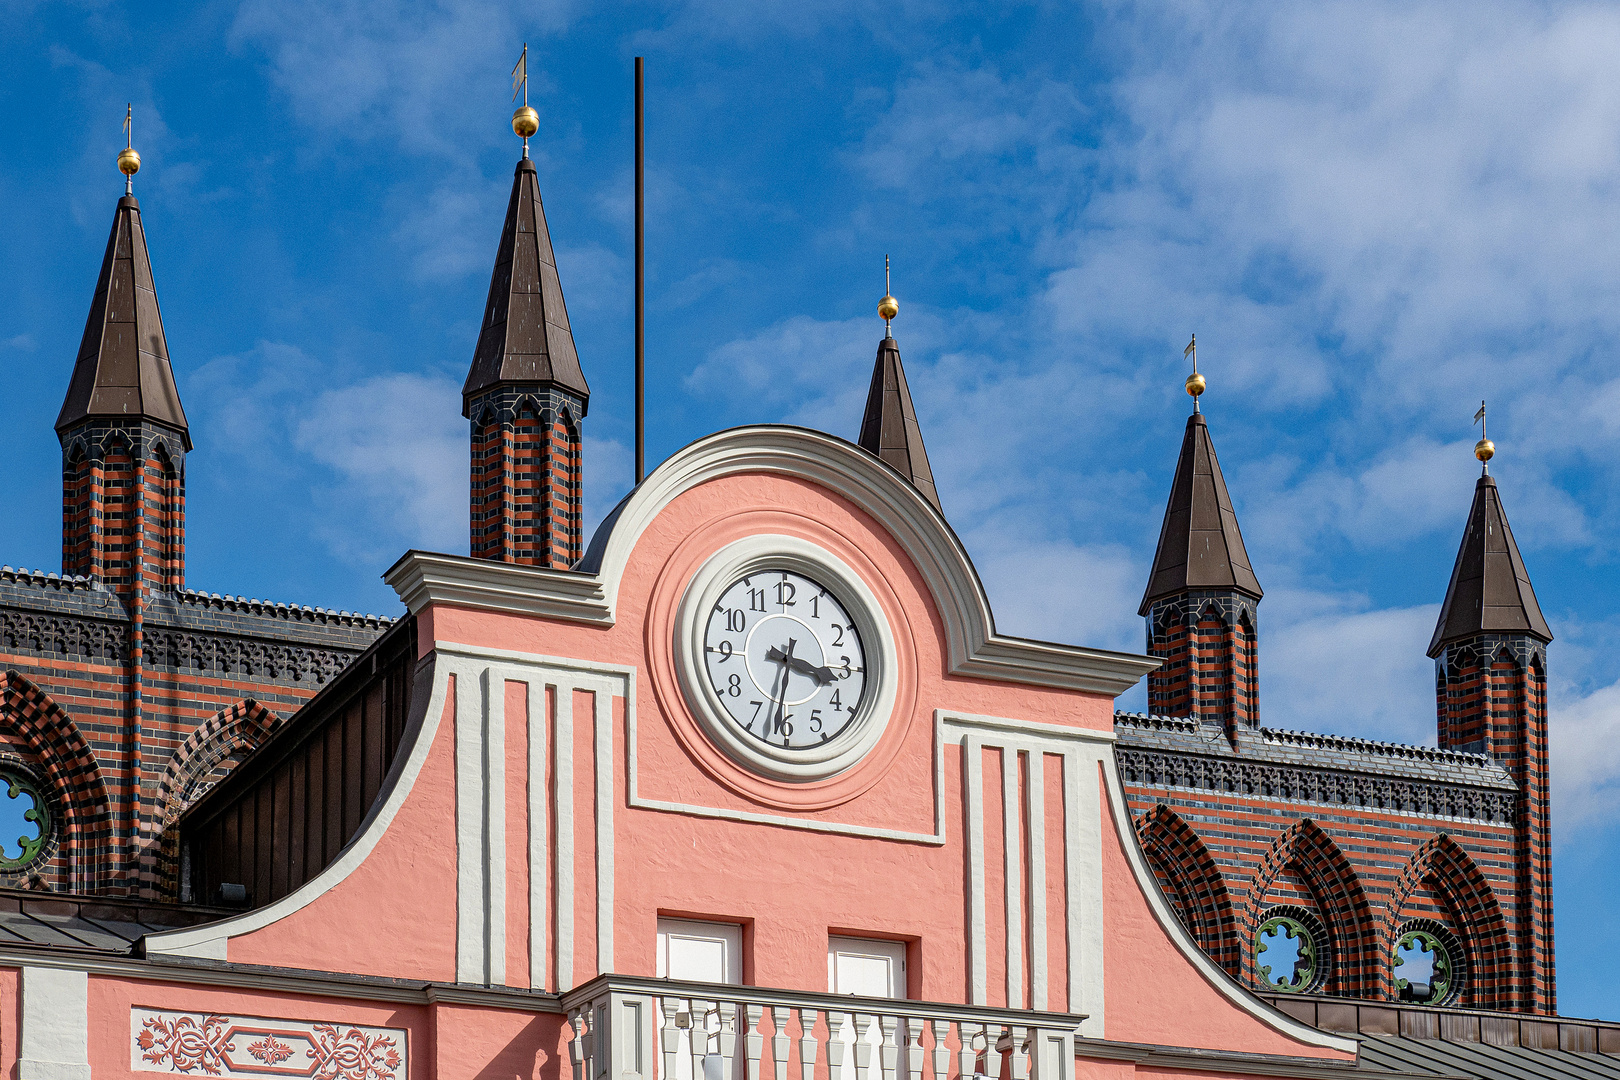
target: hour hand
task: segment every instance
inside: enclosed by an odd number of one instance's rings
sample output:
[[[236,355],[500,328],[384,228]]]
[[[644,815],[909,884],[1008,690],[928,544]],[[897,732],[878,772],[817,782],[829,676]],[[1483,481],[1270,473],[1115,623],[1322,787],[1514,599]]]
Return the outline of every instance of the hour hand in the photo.
[[[773,662],[785,662],[794,671],[813,678],[823,685],[831,684],[836,678],[835,672],[825,666],[817,666],[799,657],[792,656],[773,646],[766,652],[766,659]]]

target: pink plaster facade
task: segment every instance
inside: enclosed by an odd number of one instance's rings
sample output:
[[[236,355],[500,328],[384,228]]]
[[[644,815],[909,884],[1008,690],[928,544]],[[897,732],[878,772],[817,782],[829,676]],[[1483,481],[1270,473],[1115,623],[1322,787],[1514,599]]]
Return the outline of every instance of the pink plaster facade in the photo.
[[[826,993],[830,934],[906,942],[909,1000],[1067,1015],[1078,1035],[1073,1076],[1212,1075],[1119,1046],[1134,1043],[1273,1057],[1271,1072],[1351,1062],[1354,1044],[1301,1025],[1252,997],[1200,954],[1157,892],[1131,829],[1111,751],[1113,696],[1146,670],[1139,658],[998,638],[976,579],[943,519],[882,465],[836,439],[784,429],[741,429],[697,443],[662,466],[610,520],[611,537],[571,573],[410,554],[389,575],[418,618],[420,656],[433,681],[368,822],[338,861],[291,896],[226,922],[149,936],[146,964],[88,973],[88,1073],[131,1076],[131,1026],[141,1009],[306,1021],[406,1032],[410,1078],[569,1077],[579,1021],[567,997],[601,976],[652,978],[660,916],[741,925],[744,984],[792,994]],[[892,632],[895,705],[880,738],[857,764],[825,780],[790,782],[764,776],[718,749],[683,692],[672,649],[681,601],[699,568],[728,545],[759,536],[795,537],[828,552],[859,574]],[[16,972],[0,970],[0,1044],[17,1060],[8,1028],[18,995]],[[251,991],[226,974],[251,970],[277,976]],[[1234,1056],[1223,1075],[1248,1075]]]

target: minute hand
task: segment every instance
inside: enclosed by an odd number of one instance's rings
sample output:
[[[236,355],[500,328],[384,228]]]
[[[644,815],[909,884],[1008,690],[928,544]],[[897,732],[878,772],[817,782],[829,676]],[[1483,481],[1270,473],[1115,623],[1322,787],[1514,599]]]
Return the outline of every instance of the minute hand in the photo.
[[[836,680],[836,675],[831,669],[825,666],[818,667],[799,657],[790,656],[774,646],[767,651],[766,659],[775,662],[785,662],[795,672],[814,678],[822,685],[828,685]]]

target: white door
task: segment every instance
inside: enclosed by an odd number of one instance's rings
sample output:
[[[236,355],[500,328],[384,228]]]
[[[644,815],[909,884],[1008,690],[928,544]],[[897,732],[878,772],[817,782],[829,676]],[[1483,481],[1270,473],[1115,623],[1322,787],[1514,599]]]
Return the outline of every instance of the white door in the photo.
[[[836,994],[852,994],[869,997],[904,999],[906,995],[906,947],[905,942],[829,936],[828,955],[829,991]],[[845,1013],[844,1040],[847,1046],[845,1061],[851,1061],[857,1041],[871,1048],[872,1059],[875,1065],[882,1042],[881,1029],[875,1018],[867,1020],[858,1033],[854,1028],[853,1017]],[[908,1034],[902,1025],[895,1038],[903,1043]],[[906,1067],[901,1054],[901,1070]]]
[[[741,983],[741,952],[742,930],[741,925],[660,918],[657,925],[656,976],[660,978],[733,985]],[[699,1059],[718,1047],[708,1036],[718,1031],[718,1018],[694,1015],[689,1019],[692,1026],[678,1031],[674,1072],[669,1074],[661,1038],[658,1057],[663,1080],[690,1080],[705,1073],[703,1065],[694,1063],[694,1053]],[[661,1025],[668,1021],[661,1011],[654,1022]]]

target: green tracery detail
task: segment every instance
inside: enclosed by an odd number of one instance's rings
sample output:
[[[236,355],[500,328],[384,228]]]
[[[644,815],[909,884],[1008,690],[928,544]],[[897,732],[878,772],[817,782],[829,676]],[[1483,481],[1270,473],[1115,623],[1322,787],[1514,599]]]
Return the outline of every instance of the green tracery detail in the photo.
[[[1453,975],[1453,963],[1448,949],[1437,935],[1421,930],[1410,930],[1401,935],[1393,952],[1393,961],[1396,991],[1401,1000],[1430,1003],[1443,1002],[1450,992]],[[1401,969],[1407,961],[1407,955],[1414,953],[1432,955],[1432,969],[1428,993],[1422,996],[1414,989],[1411,981],[1401,976]]]
[[[8,803],[26,797],[30,806],[21,813],[22,826],[21,834],[13,839],[9,837],[0,838],[0,870],[14,870],[28,865],[36,858],[49,839],[51,831],[50,816],[46,800],[31,780],[17,773],[8,771],[0,771],[0,782],[6,785],[5,797],[8,801],[7,811],[15,810]],[[15,823],[14,812],[4,815]],[[11,853],[14,847],[21,850],[15,857]],[[28,836],[29,826],[32,826],[33,836]]]
[[[1265,986],[1270,989],[1292,992],[1302,992],[1314,983],[1316,964],[1316,945],[1309,931],[1300,921],[1284,916],[1274,916],[1263,922],[1255,936],[1254,947],[1258,971]],[[1273,965],[1263,962],[1271,946],[1280,939],[1297,942],[1297,957],[1291,972],[1272,974]]]

